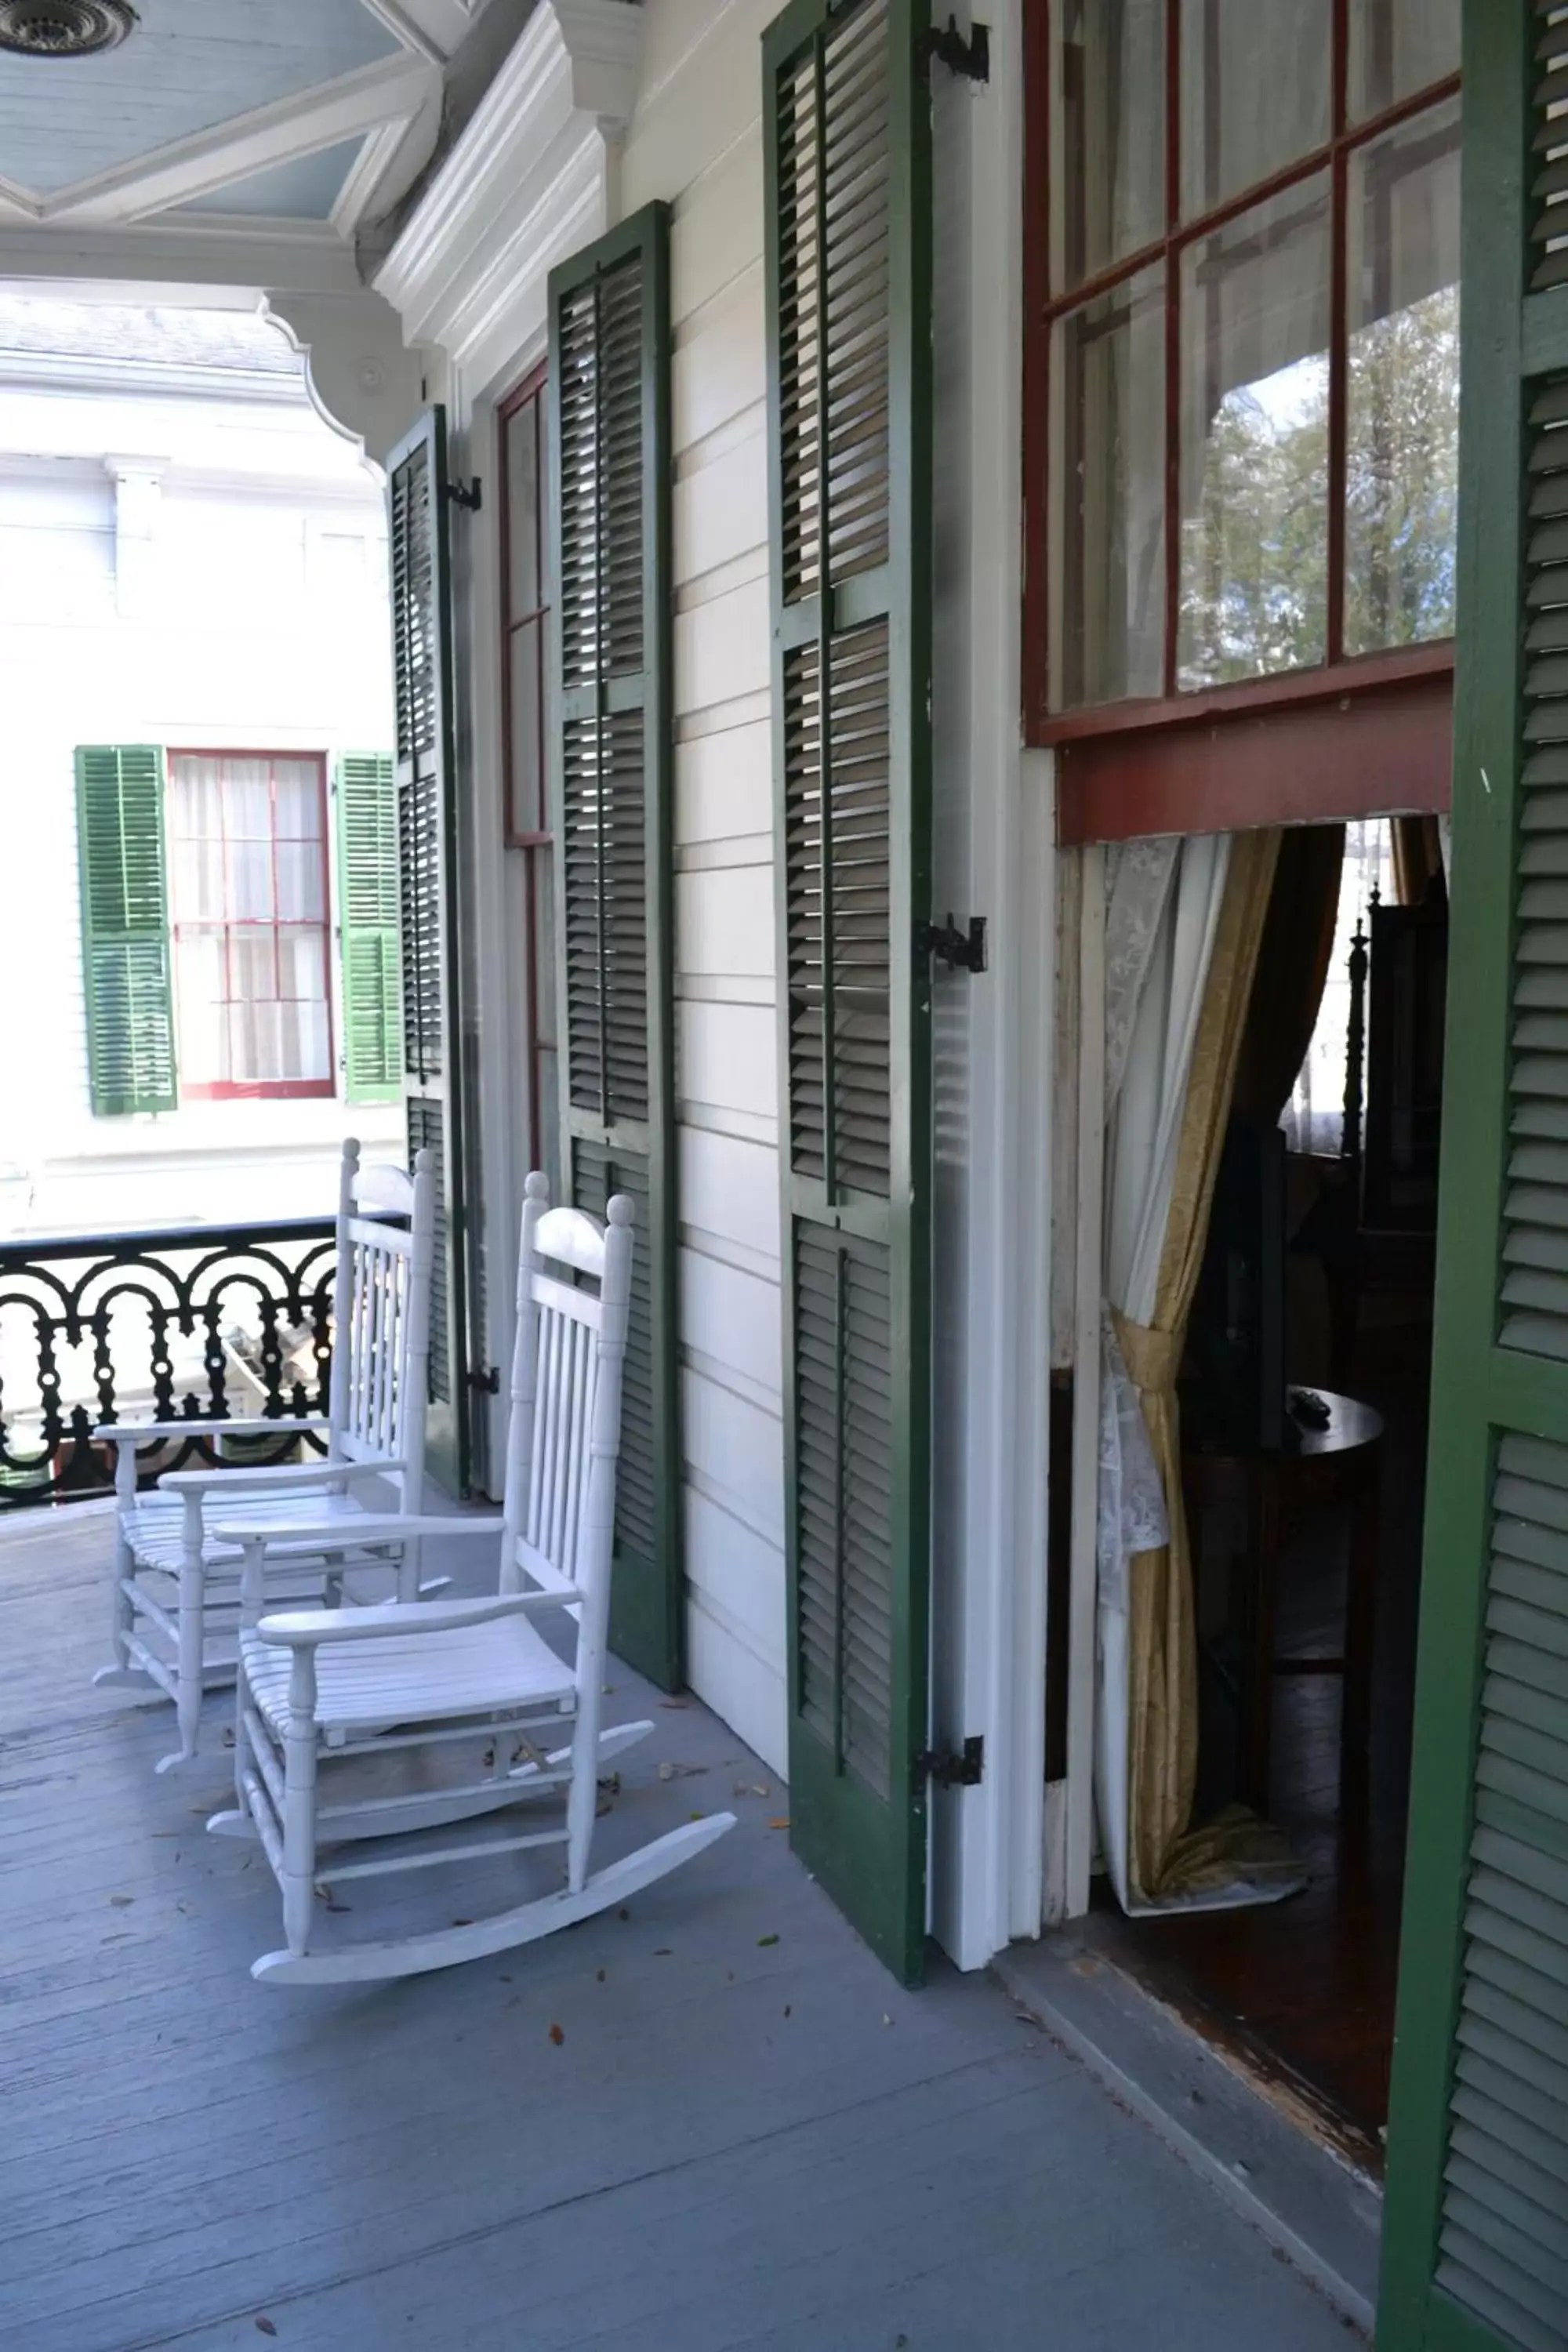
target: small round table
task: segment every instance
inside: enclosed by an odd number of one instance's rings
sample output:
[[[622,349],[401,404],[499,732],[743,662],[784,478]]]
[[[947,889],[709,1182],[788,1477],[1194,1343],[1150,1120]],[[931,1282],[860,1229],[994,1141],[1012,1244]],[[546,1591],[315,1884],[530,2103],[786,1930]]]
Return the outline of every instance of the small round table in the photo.
[[[1292,1389],[1289,1395],[1317,1397],[1328,1412],[1321,1426],[1289,1414],[1299,1442],[1284,1448],[1237,1453],[1195,1448],[1184,1455],[1184,1489],[1194,1578],[1201,1567],[1205,1513],[1221,1485],[1242,1477],[1247,1496],[1247,1560],[1251,1571],[1243,1587],[1238,1796],[1260,1813],[1268,1808],[1273,1681],[1276,1675],[1338,1674],[1343,1677],[1341,1752],[1342,1802],[1365,1803],[1384,1426],[1381,1414],[1365,1402],[1325,1391]],[[1276,1647],[1280,1560],[1287,1540],[1304,1515],[1338,1501],[1351,1506],[1351,1538],[1342,1654],[1332,1656],[1278,1656]]]

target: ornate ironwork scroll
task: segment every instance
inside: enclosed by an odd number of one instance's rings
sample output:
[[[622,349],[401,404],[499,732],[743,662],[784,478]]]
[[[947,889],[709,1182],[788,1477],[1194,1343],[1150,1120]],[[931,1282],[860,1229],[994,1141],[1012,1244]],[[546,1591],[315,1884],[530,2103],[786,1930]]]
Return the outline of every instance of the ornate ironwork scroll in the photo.
[[[93,1437],[101,1423],[268,1417],[279,1421],[279,1436],[229,1441],[200,1435],[151,1444],[139,1473],[142,1485],[183,1465],[282,1461],[304,1444],[323,1453],[319,1439],[287,1426],[292,1418],[328,1411],[335,1226],[331,1219],[0,1242],[0,1510],[112,1490],[114,1451]]]

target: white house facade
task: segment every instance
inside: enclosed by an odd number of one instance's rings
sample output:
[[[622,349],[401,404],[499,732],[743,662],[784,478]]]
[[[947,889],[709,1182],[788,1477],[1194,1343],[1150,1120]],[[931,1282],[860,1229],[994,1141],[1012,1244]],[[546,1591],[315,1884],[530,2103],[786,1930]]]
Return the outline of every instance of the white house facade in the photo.
[[[12,749],[4,790],[6,836],[18,850],[4,881],[0,953],[9,1003],[51,1008],[14,1029],[16,1079],[0,1152],[4,1222],[13,1233],[87,1232],[321,1214],[331,1204],[340,1138],[356,1129],[374,1151],[402,1150],[395,1087],[349,1065],[354,982],[346,959],[344,837],[339,814],[345,762],[388,761],[391,740],[384,506],[375,469],[312,408],[289,337],[254,310],[184,310],[20,294],[0,301],[0,685]],[[94,932],[93,862],[124,848],[103,834],[108,793],[129,824],[132,769],[148,778],[142,806],[165,944],[155,1018],[168,1028],[155,1085],[125,1083],[133,1013],[121,993],[124,949]]]

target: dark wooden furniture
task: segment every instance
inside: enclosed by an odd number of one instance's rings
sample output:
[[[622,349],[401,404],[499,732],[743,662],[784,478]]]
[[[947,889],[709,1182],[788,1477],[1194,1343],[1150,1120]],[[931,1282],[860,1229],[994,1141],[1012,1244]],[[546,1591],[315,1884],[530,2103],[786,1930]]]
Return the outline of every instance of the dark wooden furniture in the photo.
[[[1281,1674],[1336,1674],[1343,1676],[1342,1723],[1342,1802],[1364,1803],[1378,1553],[1383,1420],[1372,1407],[1347,1396],[1312,1390],[1329,1410],[1327,1423],[1317,1428],[1293,1415],[1289,1425],[1296,1441],[1284,1447],[1242,1454],[1194,1449],[1184,1455],[1184,1480],[1192,1559],[1201,1564],[1205,1517],[1225,1490],[1241,1484],[1247,1500],[1247,1534],[1235,1588],[1240,1605],[1240,1669],[1235,1679],[1240,1716],[1238,1795],[1259,1812],[1268,1810],[1273,1678]],[[1338,1501],[1351,1505],[1350,1559],[1342,1654],[1331,1656],[1280,1656],[1276,1654],[1280,1560],[1289,1537],[1303,1517]]]

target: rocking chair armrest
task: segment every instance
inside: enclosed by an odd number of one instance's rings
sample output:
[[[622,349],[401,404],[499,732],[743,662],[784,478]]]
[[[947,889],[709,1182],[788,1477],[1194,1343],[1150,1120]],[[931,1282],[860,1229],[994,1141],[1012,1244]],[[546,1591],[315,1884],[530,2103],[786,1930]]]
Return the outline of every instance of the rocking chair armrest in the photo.
[[[504,1531],[505,1520],[366,1513],[351,1519],[280,1524],[237,1519],[216,1526],[211,1531],[220,1539],[237,1543],[264,1541],[268,1562],[361,1549],[368,1545],[451,1536],[484,1536],[493,1539]]]
[[[408,1464],[399,1456],[356,1461],[329,1460],[258,1467],[254,1470],[224,1469],[173,1473],[160,1479],[158,1491],[181,1496],[213,1493],[266,1495],[281,1488],[287,1491],[313,1486],[341,1486],[361,1477],[404,1473]]]
[[[297,1648],[322,1643],[448,1632],[585,1598],[578,1589],[449,1601],[397,1602],[349,1609],[327,1609],[289,1612],[263,1617],[255,1630],[269,1644]]]
[[[178,1419],[167,1422],[125,1424],[103,1423],[92,1433],[96,1441],[121,1444],[133,1442],[138,1444],[187,1436],[245,1435],[323,1431],[331,1426],[324,1415]]]

